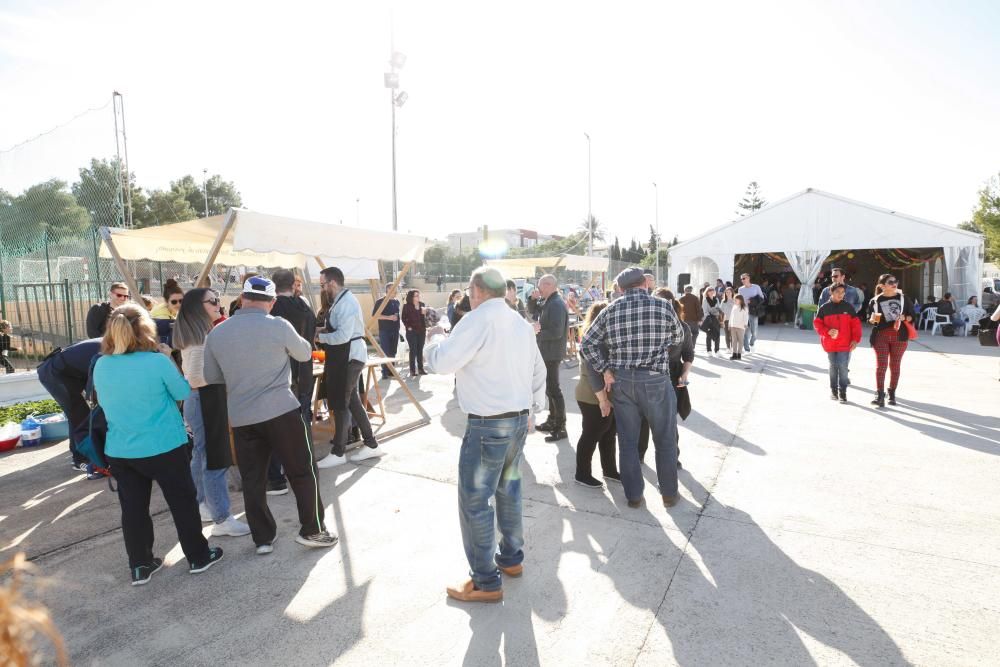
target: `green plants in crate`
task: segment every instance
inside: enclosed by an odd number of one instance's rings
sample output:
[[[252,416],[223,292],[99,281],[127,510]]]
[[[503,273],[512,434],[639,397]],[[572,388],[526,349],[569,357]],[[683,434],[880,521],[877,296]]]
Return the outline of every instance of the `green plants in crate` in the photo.
[[[54,400],[46,399],[46,400],[26,402],[16,404],[4,407],[0,407],[0,424],[11,422],[19,423],[30,415],[37,415],[62,412],[62,410]]]

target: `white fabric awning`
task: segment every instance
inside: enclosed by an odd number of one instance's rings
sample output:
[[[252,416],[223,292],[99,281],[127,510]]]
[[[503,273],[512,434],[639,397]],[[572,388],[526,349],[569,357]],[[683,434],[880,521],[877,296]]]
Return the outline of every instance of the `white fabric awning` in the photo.
[[[609,266],[609,258],[572,255],[561,255],[563,256],[540,257],[521,257],[484,260],[486,265],[498,269],[507,277],[533,277],[538,269],[552,269],[557,266],[573,271],[589,271],[597,273],[606,272]]]
[[[220,249],[216,262],[225,266],[306,267],[315,275],[319,268],[315,258],[320,257],[326,266],[339,266],[349,279],[379,279],[378,260],[422,261],[425,244],[423,237],[368,230],[261,214],[237,209],[235,225]],[[177,223],[133,230],[110,228],[116,248],[124,259],[203,264],[223,227],[225,214]],[[109,250],[102,243],[100,255],[110,259]]]

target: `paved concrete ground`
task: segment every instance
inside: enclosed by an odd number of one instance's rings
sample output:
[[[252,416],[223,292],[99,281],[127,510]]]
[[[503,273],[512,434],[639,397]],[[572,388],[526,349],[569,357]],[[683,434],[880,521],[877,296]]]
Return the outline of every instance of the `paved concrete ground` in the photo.
[[[281,527],[274,555],[257,558],[248,537],[213,539],[227,550],[224,562],[204,575],[189,577],[161,498],[153,494],[158,548],[169,564],[147,587],[130,588],[115,499],[104,485],[71,473],[63,444],[0,457],[0,558],[25,549],[49,579],[42,592],[79,665],[456,665],[756,665],[760,664],[965,665],[998,664],[996,629],[1000,624],[1000,421],[997,416],[998,356],[970,339],[921,338],[905,356],[898,409],[871,410],[874,358],[867,344],[855,354],[850,406],[827,400],[826,361],[811,333],[767,326],[755,356],[740,365],[699,355],[690,385],[695,413],[681,428],[683,502],[666,511],[650,484],[642,510],[627,509],[620,486],[597,492],[572,484],[579,417],[571,400],[571,441],[547,445],[540,434],[529,437],[525,464],[526,570],[524,578],[506,581],[503,605],[460,605],[445,600],[444,587],[463,578],[466,568],[457,522],[455,478],[462,420],[447,377],[424,377],[412,384],[435,418],[432,425],[385,444],[391,455],[371,464],[321,472],[329,523],[342,538],[332,552],[308,551],[294,544],[294,503],[290,496],[271,499]],[[563,385],[571,397],[577,369],[566,368]],[[411,412],[395,394],[390,409],[404,417]]]

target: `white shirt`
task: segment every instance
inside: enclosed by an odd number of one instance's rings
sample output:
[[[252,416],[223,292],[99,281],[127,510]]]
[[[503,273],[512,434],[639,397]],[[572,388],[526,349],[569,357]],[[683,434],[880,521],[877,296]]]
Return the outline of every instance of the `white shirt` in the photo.
[[[729,327],[732,329],[747,329],[750,317],[748,308],[741,308],[736,306],[733,307],[729,317]]]
[[[350,342],[349,355],[349,360],[367,362],[368,357],[365,336],[364,319],[359,302],[353,294],[345,288],[345,292],[339,293],[335,300],[335,304],[328,315],[328,325],[329,333],[320,334],[318,338],[321,343],[333,346],[345,344]]]
[[[530,409],[541,410],[545,404],[546,369],[537,345],[534,329],[499,297],[484,302],[463,317],[449,336],[435,336],[424,352],[425,361],[435,374],[456,374],[458,401],[464,413],[488,416]]]

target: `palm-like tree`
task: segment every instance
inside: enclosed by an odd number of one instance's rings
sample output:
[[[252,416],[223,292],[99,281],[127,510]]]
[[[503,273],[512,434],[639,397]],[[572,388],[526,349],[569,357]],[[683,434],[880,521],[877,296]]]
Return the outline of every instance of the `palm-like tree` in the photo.
[[[584,235],[592,233],[594,241],[604,241],[606,238],[606,228],[601,224],[599,220],[592,216],[588,219],[584,219],[581,223],[579,229]]]

